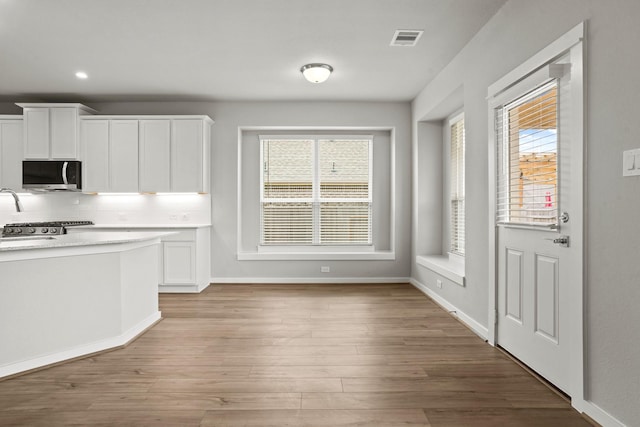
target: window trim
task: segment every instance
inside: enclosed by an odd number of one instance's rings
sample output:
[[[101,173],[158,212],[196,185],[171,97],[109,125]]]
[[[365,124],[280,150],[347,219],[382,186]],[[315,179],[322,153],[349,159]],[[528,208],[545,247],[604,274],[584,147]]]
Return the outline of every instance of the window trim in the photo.
[[[396,249],[397,223],[396,218],[397,184],[396,149],[396,138],[397,132],[395,126],[271,126],[241,125],[237,127],[236,140],[237,146],[236,169],[236,257],[237,261],[254,261],[309,260],[313,261],[328,260],[367,261],[396,261]],[[279,134],[283,132],[308,133],[324,133],[329,134],[342,133],[388,133],[388,179],[389,195],[389,204],[384,206],[389,209],[388,224],[384,226],[388,233],[388,249],[376,249],[372,252],[336,252],[326,253],[312,252],[306,253],[294,252],[278,254],[264,253],[259,253],[257,246],[243,246],[243,235],[244,231],[243,218],[243,195],[246,184],[243,177],[246,159],[243,155],[244,148],[259,142],[255,139],[246,138],[247,134],[257,133],[268,133]]]

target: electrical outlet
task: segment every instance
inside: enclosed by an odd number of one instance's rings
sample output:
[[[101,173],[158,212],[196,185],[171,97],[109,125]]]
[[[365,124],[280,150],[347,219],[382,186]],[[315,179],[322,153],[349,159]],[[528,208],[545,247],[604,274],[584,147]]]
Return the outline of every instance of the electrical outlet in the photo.
[[[442,280],[438,279],[436,279],[436,283],[437,287],[441,289],[443,285]]]
[[[329,273],[330,271],[330,267],[328,266],[321,266],[321,273]]]

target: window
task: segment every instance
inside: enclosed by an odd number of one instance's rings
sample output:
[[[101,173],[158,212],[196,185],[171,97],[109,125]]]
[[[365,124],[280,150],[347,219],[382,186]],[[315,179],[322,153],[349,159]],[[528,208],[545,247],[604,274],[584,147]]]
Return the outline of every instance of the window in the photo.
[[[372,188],[371,184],[372,136],[325,137],[260,136],[262,165],[261,184],[261,245],[322,245],[326,246],[347,245],[372,245]]]
[[[449,121],[450,141],[450,205],[450,252],[459,255],[464,255],[465,251],[465,142],[464,117],[460,115]]]
[[[554,80],[537,88],[496,111],[496,125],[499,140],[498,165],[497,222],[502,223],[554,227],[558,220],[557,210],[558,202],[557,179],[557,82]]]

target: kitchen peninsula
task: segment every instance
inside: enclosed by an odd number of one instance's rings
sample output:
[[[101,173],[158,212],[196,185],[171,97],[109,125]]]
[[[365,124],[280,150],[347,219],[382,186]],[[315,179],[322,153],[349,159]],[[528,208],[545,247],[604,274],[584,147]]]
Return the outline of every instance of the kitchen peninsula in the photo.
[[[52,238],[0,239],[0,378],[81,356],[125,345],[160,319],[158,308],[158,250],[161,238],[168,233],[150,232],[88,232],[56,236]]]

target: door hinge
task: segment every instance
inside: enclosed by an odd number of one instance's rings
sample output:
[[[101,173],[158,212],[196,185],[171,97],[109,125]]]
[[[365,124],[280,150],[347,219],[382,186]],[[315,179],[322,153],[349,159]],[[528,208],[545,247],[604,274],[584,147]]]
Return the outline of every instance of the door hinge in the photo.
[[[494,309],[494,325],[498,323],[499,315],[498,310],[496,309]]]

